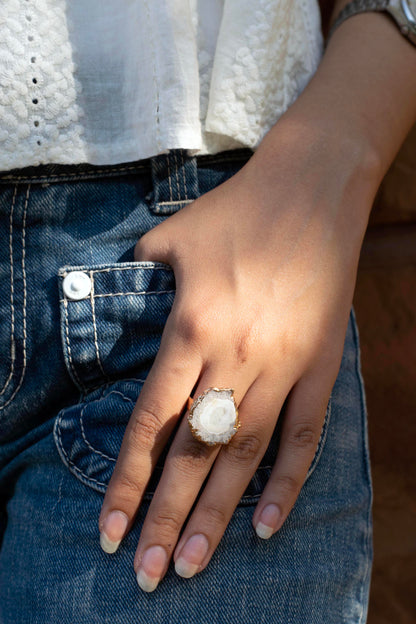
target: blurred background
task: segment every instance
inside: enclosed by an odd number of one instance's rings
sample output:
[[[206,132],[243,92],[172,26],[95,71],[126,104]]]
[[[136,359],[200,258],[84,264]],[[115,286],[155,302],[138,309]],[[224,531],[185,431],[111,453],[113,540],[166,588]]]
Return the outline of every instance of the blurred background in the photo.
[[[360,332],[362,355],[362,367],[367,396],[370,444],[374,491],[374,563],[368,624],[416,624],[416,338],[416,126],[408,137],[382,184],[375,202],[362,252],[354,303]]]
[[[370,598],[368,624],[416,624],[416,125],[405,142],[383,181],[375,200],[361,255],[354,304],[360,332],[363,376],[366,388],[374,495],[373,517],[374,523],[374,562]],[[336,0],[319,0],[321,8],[323,31],[327,32],[329,19]]]

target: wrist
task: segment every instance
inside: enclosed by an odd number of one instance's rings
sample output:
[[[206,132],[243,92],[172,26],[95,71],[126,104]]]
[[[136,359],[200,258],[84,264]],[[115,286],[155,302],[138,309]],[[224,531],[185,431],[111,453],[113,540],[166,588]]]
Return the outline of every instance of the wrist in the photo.
[[[310,215],[311,205],[317,218],[329,227],[333,227],[344,241],[349,240],[358,254],[366,228],[371,208],[381,179],[379,159],[371,146],[360,135],[356,137],[342,126],[309,116],[285,114],[266,136],[252,159],[254,177],[261,179],[262,187],[268,189],[268,194],[281,196],[283,187],[283,202],[291,206],[300,213],[303,209]]]
[[[407,134],[416,120],[416,48],[408,44],[388,15],[378,12],[368,12],[348,20],[333,34],[320,64],[314,76],[303,92],[287,112],[287,119],[307,127],[307,134],[315,130],[324,137],[336,159],[342,159],[342,153],[346,154],[351,166],[362,172],[377,189]],[[337,11],[347,2],[341,1],[337,3]],[[336,157],[337,145],[342,149]]]
[[[310,169],[317,172],[321,170],[328,177],[336,181],[338,185],[351,190],[356,187],[359,192],[372,200],[376,193],[384,174],[382,161],[379,153],[367,135],[359,130],[357,126],[329,114],[315,114],[310,108],[306,115],[299,107],[295,110],[293,106],[269,132],[258,149],[269,161],[278,163],[282,158],[289,159],[293,162],[309,162]]]
[[[281,141],[283,136],[292,149],[309,149],[316,153],[317,157],[326,158],[328,162],[328,171],[343,178],[346,174],[351,180],[356,179],[360,181],[361,188],[366,187],[369,191],[375,193],[384,176],[383,163],[381,155],[367,128],[368,123],[352,117],[348,112],[320,102],[313,103],[306,99],[304,103],[298,100],[279,121],[273,129],[270,135],[271,141]]]

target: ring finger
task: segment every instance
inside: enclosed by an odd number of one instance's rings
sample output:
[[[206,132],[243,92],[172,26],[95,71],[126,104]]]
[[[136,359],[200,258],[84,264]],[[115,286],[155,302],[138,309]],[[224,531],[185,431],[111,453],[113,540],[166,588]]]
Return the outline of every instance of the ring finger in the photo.
[[[241,407],[242,428],[228,445],[222,447],[209,480],[179,542],[174,555],[176,572],[188,578],[206,567],[223,535],[233,513],[258,466],[270,441],[283,401],[283,394],[274,386],[266,390],[264,379],[258,378],[244,397]],[[205,538],[207,547],[204,553],[198,546]]]

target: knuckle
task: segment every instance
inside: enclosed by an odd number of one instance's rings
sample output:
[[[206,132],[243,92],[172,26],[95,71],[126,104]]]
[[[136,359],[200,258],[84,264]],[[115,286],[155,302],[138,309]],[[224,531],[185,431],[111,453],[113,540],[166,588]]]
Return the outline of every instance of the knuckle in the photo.
[[[115,489],[117,492],[117,496],[120,496],[127,501],[135,501],[140,498],[143,492],[144,488],[144,484],[140,482],[128,473],[124,471],[117,474],[117,483]]]
[[[159,538],[164,536],[169,537],[173,534],[179,534],[182,527],[183,522],[182,517],[171,509],[160,509],[151,519],[152,523],[157,527],[157,533]]]
[[[293,425],[291,430],[288,435],[288,444],[295,448],[308,449],[315,447],[317,442],[317,430],[315,426],[311,423],[304,422],[302,423],[298,423]]]
[[[134,253],[134,257],[136,261],[144,260],[151,251],[151,234],[147,233],[140,237],[135,246]]]
[[[244,434],[237,434],[231,442],[223,447],[223,452],[226,458],[230,459],[232,462],[237,461],[240,463],[252,464],[256,460],[257,460],[263,445],[261,438],[255,433]]]
[[[178,315],[176,322],[176,330],[178,334],[182,339],[185,344],[192,344],[198,340],[200,335],[200,329],[197,321],[197,317],[188,311]]]
[[[276,476],[273,480],[274,486],[285,495],[291,496],[297,495],[301,488],[301,484],[298,479],[290,475],[285,474]]]
[[[209,341],[215,328],[212,321],[211,316],[206,310],[203,305],[198,305],[192,304],[185,307],[178,311],[176,318],[176,332],[185,344],[190,345],[203,344]]]
[[[219,506],[214,504],[202,506],[201,510],[201,514],[204,522],[210,525],[219,526],[217,525],[225,526],[228,522],[228,516],[225,510]]]
[[[151,410],[141,408],[133,418],[131,424],[131,432],[134,439],[140,447],[149,448],[153,448],[156,439],[165,423],[160,415],[159,417],[157,410]]]
[[[173,468],[187,475],[206,470],[207,463],[212,453],[212,449],[204,444],[195,439],[184,441],[181,446],[181,450],[172,455],[167,461]]]

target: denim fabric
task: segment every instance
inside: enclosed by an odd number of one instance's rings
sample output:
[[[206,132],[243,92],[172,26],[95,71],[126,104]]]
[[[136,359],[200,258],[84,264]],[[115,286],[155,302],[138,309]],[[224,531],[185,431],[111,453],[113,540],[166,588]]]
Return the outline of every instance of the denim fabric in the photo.
[[[133,262],[133,248],[139,237],[181,207],[233,175],[251,154],[243,150],[194,159],[179,150],[149,160],[111,167],[73,166],[45,166],[0,174],[0,407],[0,493],[1,497],[0,624],[164,623],[210,623],[320,624],[363,623],[366,619],[372,553],[371,536],[371,489],[364,396],[360,371],[358,337],[353,313],[350,318],[341,368],[328,407],[322,433],[307,479],[291,515],[280,532],[268,541],[258,539],[251,525],[251,518],[278,451],[280,424],[276,428],[271,443],[207,569],[189,581],[176,576],[172,567],[154,594],[146,594],[138,589],[133,570],[133,556],[146,510],[163,467],[164,455],[160,458],[134,527],[115,555],[108,556],[99,548],[98,515],[129,416],[156,354],[175,293],[174,273],[166,264]],[[81,300],[69,299],[63,286],[64,277],[76,270],[87,275],[92,290]]]

